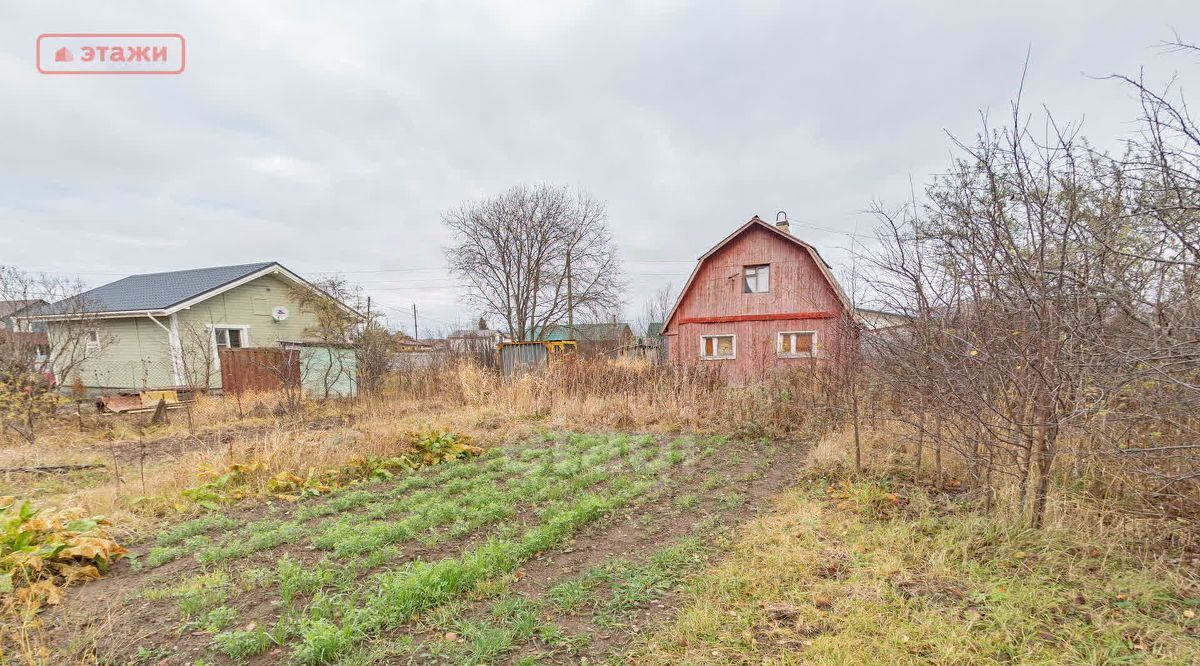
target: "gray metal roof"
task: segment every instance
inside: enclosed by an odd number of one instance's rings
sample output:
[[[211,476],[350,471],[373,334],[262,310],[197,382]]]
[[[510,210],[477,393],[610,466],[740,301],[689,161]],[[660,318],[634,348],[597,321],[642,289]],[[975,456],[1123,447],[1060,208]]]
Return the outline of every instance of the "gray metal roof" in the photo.
[[[134,275],[95,288],[77,296],[51,305],[37,314],[50,315],[82,311],[94,314],[113,312],[164,310],[274,265],[278,265],[276,261],[247,264]]]

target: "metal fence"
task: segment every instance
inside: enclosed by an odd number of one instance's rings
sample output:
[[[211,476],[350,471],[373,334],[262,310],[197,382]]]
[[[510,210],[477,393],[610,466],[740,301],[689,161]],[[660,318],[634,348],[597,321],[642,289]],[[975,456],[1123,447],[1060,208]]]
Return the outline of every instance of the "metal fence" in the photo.
[[[505,343],[498,348],[499,359],[498,363],[502,377],[507,379],[542,370],[548,366],[549,354],[547,346],[541,343]]]
[[[235,394],[247,391],[274,391],[283,389],[285,382],[294,385],[300,381],[300,350],[271,347],[259,347],[257,348],[227,348],[219,350],[219,355],[222,391],[227,394]]]

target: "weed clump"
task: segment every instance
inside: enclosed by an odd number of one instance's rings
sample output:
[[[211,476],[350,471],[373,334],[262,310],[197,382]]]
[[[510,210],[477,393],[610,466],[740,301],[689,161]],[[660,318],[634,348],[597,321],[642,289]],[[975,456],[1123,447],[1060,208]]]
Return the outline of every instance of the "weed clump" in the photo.
[[[34,508],[29,502],[0,497],[0,523],[4,527],[0,537],[0,603],[8,607],[19,606],[33,611],[45,604],[54,605],[61,600],[60,586],[73,582],[99,578],[111,564],[129,552],[111,538],[104,529],[105,519],[99,516],[83,517],[80,510],[46,511]]]

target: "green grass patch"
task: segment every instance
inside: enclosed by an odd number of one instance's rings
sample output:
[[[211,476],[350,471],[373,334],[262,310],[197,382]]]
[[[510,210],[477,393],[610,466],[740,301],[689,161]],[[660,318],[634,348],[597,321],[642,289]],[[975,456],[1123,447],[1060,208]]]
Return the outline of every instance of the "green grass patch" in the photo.
[[[318,621],[310,630],[301,630],[302,640],[292,653],[298,663],[315,664],[330,663],[344,654],[357,642],[384,629],[398,627],[408,622],[414,615],[449,601],[470,590],[480,582],[511,571],[533,555],[561,544],[579,529],[638,496],[653,485],[652,481],[621,477],[616,479],[605,494],[584,494],[568,503],[554,503],[540,511],[541,523],[525,532],[519,539],[494,539],[455,558],[432,562],[415,562],[398,570],[377,575],[366,587],[369,592],[365,598],[346,603],[340,611],[342,623],[333,627],[327,620]]]
[[[974,512],[942,512],[920,489],[910,488],[905,512],[880,511],[879,497],[888,498],[888,489],[870,479],[841,484],[833,499],[816,486],[787,493],[778,512],[758,519],[741,532],[722,563],[687,582],[684,606],[674,622],[640,642],[629,659],[640,664],[773,663],[795,653],[803,663],[1110,664],[1200,664],[1197,616],[1200,602],[1188,577],[1126,555],[1133,549],[1112,534],[1089,535],[1079,531],[1023,529]],[[654,581],[653,574],[616,588],[610,603],[639,598]]]

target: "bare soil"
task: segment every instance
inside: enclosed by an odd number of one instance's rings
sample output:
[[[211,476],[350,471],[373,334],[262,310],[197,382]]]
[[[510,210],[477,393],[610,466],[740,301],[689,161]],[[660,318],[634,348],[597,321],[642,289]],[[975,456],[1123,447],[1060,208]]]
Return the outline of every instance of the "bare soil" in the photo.
[[[808,452],[805,444],[777,443],[768,447],[756,442],[739,447],[745,460],[735,464],[729,461],[724,450],[690,465],[683,475],[662,487],[651,501],[623,510],[581,535],[564,548],[543,554],[523,566],[512,591],[525,599],[543,600],[556,585],[579,578],[603,563],[618,559],[637,565],[680,540],[701,533],[711,538],[721,529],[731,529],[770,509],[770,497],[795,484]],[[537,663],[604,663],[618,656],[636,635],[671,617],[679,604],[673,592],[630,609],[619,627],[601,627],[587,608],[568,614],[551,612],[552,621],[569,636],[585,638],[583,649],[568,651],[548,645],[535,638],[518,647],[506,662],[512,663],[523,657],[533,657]],[[416,657],[395,657],[379,663],[435,663],[433,656],[418,649]],[[441,630],[427,627],[411,633],[417,644],[442,637]],[[698,504],[682,511],[676,507],[675,499],[690,494],[697,496]],[[473,606],[470,617],[484,619],[487,603],[481,602]],[[717,487],[707,487],[708,478],[715,472],[726,481]],[[734,507],[723,501],[732,491],[741,499]],[[707,543],[706,551],[710,556],[715,543]]]
[[[769,507],[769,497],[794,484],[808,451],[805,444],[755,442],[725,445],[712,454],[680,465],[646,500],[599,521],[562,549],[548,552],[525,564],[513,591],[528,599],[543,599],[553,586],[577,577],[613,558],[641,563],[663,548],[694,533],[703,525],[736,526]],[[182,630],[186,623],[174,599],[146,600],[145,590],[171,587],[206,570],[188,554],[175,561],[153,569],[136,570],[127,562],[118,563],[105,578],[69,590],[64,606],[47,611],[42,618],[53,646],[63,654],[101,664],[189,664],[198,659],[231,664],[224,656],[211,652],[212,635],[197,628]],[[647,626],[671,617],[676,605],[671,594],[632,610],[618,628],[601,628],[587,612],[554,616],[554,622],[571,636],[587,637],[586,647],[571,653],[532,640],[515,651],[512,657],[535,656],[540,663],[579,663],[584,657],[593,663],[618,655],[626,644]],[[281,613],[277,592],[259,587],[234,596],[228,605],[238,612],[233,627],[271,626]],[[381,568],[393,568],[415,559],[432,560],[454,556],[487,538],[493,529],[485,528],[463,537],[447,539],[427,547],[413,541],[403,545],[398,556]],[[238,561],[238,569],[259,566],[274,570],[277,560],[286,555],[304,563],[315,563],[324,553],[303,541],[257,552]],[[243,525],[268,515],[285,521],[297,505],[279,503],[236,509],[228,514]],[[418,647],[432,636],[431,629],[418,626],[378,638],[385,642],[407,632],[418,644],[417,652],[386,663],[424,663],[431,660]],[[287,663],[287,646],[250,659],[251,664]],[[688,509],[679,509],[675,500],[690,493],[698,499]],[[509,522],[533,522],[532,509]],[[715,473],[723,480],[718,486],[709,481]],[[387,483],[361,487],[386,489]],[[143,557],[150,546],[135,549]],[[483,613],[482,603],[471,612]],[[311,526],[326,517],[309,520]],[[728,501],[732,492],[738,501]]]

